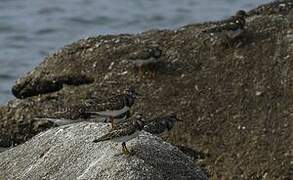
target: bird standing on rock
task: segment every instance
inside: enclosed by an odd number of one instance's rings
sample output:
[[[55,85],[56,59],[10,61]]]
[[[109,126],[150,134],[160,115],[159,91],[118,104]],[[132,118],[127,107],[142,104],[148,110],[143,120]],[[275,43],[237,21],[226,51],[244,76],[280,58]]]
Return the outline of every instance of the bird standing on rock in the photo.
[[[104,121],[108,122],[108,120],[111,124],[112,128],[114,128],[116,124],[122,123],[125,122],[130,115],[129,111],[132,106],[134,103],[136,98],[139,94],[133,89],[135,88],[132,88],[125,90],[124,93],[113,97],[100,100],[91,99],[85,103],[85,106],[93,107],[95,109],[92,111],[86,111],[85,113],[90,115],[92,117],[90,118],[95,118],[102,119],[102,123]]]
[[[143,71],[149,70],[152,74],[153,77],[155,75],[153,74],[157,65],[159,64],[160,60],[159,60],[162,54],[162,50],[157,47],[151,47],[141,51],[137,51],[137,52],[131,54],[130,57],[129,61],[134,65],[134,67],[138,69],[139,76],[142,76]]]
[[[225,31],[226,31],[227,36],[232,39],[233,39],[241,35],[244,31],[245,26],[246,22],[245,17],[246,19],[247,15],[245,11],[243,10],[239,10],[234,17],[233,16],[231,22],[228,23],[221,28]]]
[[[243,30],[245,26],[246,22],[245,17],[246,19],[247,15],[245,11],[244,10],[241,10],[237,11],[235,16],[233,16],[230,18],[221,22],[223,23],[215,27],[205,30],[203,31],[206,32],[212,33],[225,32],[235,32],[241,30]]]
[[[158,135],[164,132],[169,131],[174,127],[177,121],[182,121],[180,120],[179,120],[175,114],[171,114],[171,115],[160,117],[159,117],[149,120],[149,124],[147,121],[143,129],[144,130],[154,135]]]
[[[136,98],[139,94],[133,88],[129,88],[124,91],[124,93],[108,98],[96,98],[86,99],[85,102],[80,105],[74,105],[76,106],[62,108],[62,110],[54,113],[54,115],[50,117],[49,116],[45,117],[38,116],[33,118],[36,122],[43,123],[51,123],[54,127],[75,123],[86,121],[91,122],[96,122],[111,123],[111,127],[114,128],[118,124],[126,122],[130,115],[130,109],[134,103]]]
[[[227,20],[221,22],[223,23],[215,27],[205,30],[203,31],[209,33],[216,34],[223,38],[224,39],[230,44],[229,41],[233,40],[241,36],[245,31],[246,20],[244,19],[247,17],[247,13],[243,10],[239,10],[236,14]]]
[[[141,130],[143,130],[144,124],[145,126],[143,116],[139,115],[134,115],[134,119],[135,118],[132,122],[127,124],[127,125],[117,129],[115,129],[111,131],[99,138],[94,140],[93,142],[96,143],[109,140],[116,142],[122,143],[122,150],[123,154],[129,155],[131,154],[126,145],[126,142],[138,136]]]

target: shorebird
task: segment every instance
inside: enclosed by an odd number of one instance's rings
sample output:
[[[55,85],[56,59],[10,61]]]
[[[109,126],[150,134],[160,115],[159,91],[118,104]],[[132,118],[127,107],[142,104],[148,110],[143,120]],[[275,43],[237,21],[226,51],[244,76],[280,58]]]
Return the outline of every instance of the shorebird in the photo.
[[[90,116],[90,118],[95,118],[100,119],[100,122],[110,122],[113,129],[117,123],[121,123],[125,122],[130,115],[129,109],[130,111],[130,109],[134,103],[136,98],[136,97],[140,95],[132,88],[125,90],[124,93],[118,95],[113,97],[100,100],[92,99],[86,102],[84,106],[93,107],[94,109],[95,110],[91,111],[84,112]]]
[[[164,132],[169,131],[174,127],[176,122],[182,120],[179,120],[175,114],[172,114],[167,116],[161,117],[159,117],[149,120],[149,124],[147,121],[143,129],[144,130],[152,134],[157,135],[158,135]]]
[[[238,34],[240,30],[241,31],[244,30],[245,25],[246,21],[245,19],[247,16],[246,12],[244,10],[240,10],[238,11],[237,11],[235,16],[233,16],[227,20],[224,21],[223,20],[221,25],[214,27],[210,29],[205,30],[205,32],[213,33],[224,32],[231,34]]]
[[[226,20],[222,21],[222,24],[212,28],[203,31],[206,32],[219,35],[221,37],[227,41],[229,45],[229,41],[241,36],[245,31],[246,20],[244,19],[247,17],[247,13],[243,10],[240,10],[236,12],[236,15]]]
[[[144,71],[148,69],[149,70],[153,73],[154,73],[154,71],[157,65],[159,64],[160,60],[159,60],[162,54],[162,50],[157,47],[152,47],[139,51],[138,51],[130,55],[129,61],[133,64],[136,69],[138,69],[139,76],[141,76],[143,71],[144,69]],[[152,75],[153,76],[155,74],[152,74]]]
[[[143,116],[139,115],[135,115],[134,118],[135,118],[132,122],[127,124],[127,125],[122,127],[118,129],[115,129],[106,134],[99,138],[94,140],[93,142],[96,143],[109,140],[115,142],[122,143],[122,150],[123,154],[130,155],[130,151],[128,149],[126,145],[126,142],[138,136],[140,132],[143,128],[145,124],[144,125],[144,121]]]
[[[53,126],[60,126],[75,123],[86,121],[91,122],[96,122],[111,123],[112,128],[117,124],[125,122],[130,116],[130,109],[132,105],[133,105],[137,95],[139,95],[133,88],[129,88],[124,91],[124,93],[108,98],[99,98],[101,99],[96,98],[86,99],[82,104],[69,107],[61,108],[61,111],[55,112],[52,116],[48,116],[44,117],[40,116],[34,117],[33,119],[39,122],[45,122],[52,123]]]

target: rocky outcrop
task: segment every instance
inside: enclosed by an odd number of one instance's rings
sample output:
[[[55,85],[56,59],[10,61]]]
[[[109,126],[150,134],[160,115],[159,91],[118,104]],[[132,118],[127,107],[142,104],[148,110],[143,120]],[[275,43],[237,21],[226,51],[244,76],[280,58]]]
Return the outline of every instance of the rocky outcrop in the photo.
[[[148,133],[143,131],[140,136],[127,143],[128,146],[134,154],[130,157],[121,153],[121,145],[109,141],[97,143],[91,142],[96,138],[101,136],[109,131],[110,127],[105,124],[89,123],[77,123],[72,125],[55,128],[40,134],[24,144],[4,152],[0,154],[0,179],[28,179],[32,180],[47,179],[100,179],[119,180],[156,179],[161,180],[170,179],[179,180],[177,179],[207,180],[207,178],[200,169],[195,168],[190,158],[183,153],[177,148]]]
[[[201,151],[209,156],[200,161],[210,174],[212,179],[281,179],[288,178],[292,170],[293,128],[292,119],[293,105],[292,96],[293,42],[292,17],[287,16],[293,5],[292,0],[280,0],[251,10],[246,21],[246,30],[242,37],[231,43],[227,43],[222,39],[204,30],[220,25],[223,21],[189,25],[173,30],[155,30],[133,35],[124,34],[92,37],[78,41],[45,58],[43,62],[32,71],[18,80],[13,88],[15,96],[23,99],[17,99],[0,108],[0,146],[9,146],[23,143],[40,132],[53,126],[50,122],[42,121],[37,121],[32,117],[53,117],[58,112],[57,118],[64,118],[79,119],[81,106],[87,98],[111,95],[133,85],[143,97],[137,101],[132,110],[142,112],[147,116],[152,117],[167,114],[171,112],[177,112],[180,119],[184,121],[164,137],[167,141]],[[129,55],[153,45],[158,46],[162,51],[161,64],[153,78],[147,72],[141,77],[136,73],[128,62]],[[72,84],[72,76],[82,80]]]

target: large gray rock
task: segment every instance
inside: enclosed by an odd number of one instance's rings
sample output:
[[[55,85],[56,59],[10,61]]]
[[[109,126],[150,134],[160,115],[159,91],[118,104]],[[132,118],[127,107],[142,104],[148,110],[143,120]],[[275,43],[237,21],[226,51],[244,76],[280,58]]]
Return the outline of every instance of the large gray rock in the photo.
[[[21,145],[0,154],[0,179],[118,179],[128,179],[126,180],[138,179],[208,179],[199,169],[195,168],[190,158],[180,151],[179,149],[148,133],[143,131],[139,137],[132,140],[127,143],[129,149],[136,153],[132,156],[127,156],[121,153],[121,145],[109,141],[98,143],[93,143],[92,141],[106,133],[110,129],[106,124],[88,123],[76,123],[71,125],[55,128],[39,134],[27,142]]]

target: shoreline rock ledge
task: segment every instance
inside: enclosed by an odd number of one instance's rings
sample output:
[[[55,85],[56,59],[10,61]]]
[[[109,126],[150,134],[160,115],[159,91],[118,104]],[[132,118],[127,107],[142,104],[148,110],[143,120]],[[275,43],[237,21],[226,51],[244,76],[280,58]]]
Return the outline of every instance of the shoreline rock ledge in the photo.
[[[127,156],[121,153],[121,145],[108,141],[97,143],[91,142],[96,138],[101,136],[109,130],[108,125],[97,123],[76,123],[70,125],[54,128],[39,134],[25,143],[0,154],[0,179],[82,179],[107,179],[116,180],[126,179],[130,180],[143,179],[184,179],[203,180],[208,179],[201,170],[195,167],[191,159],[177,148],[165,142],[160,138],[143,131],[138,138],[133,139],[127,143],[130,150],[135,154],[131,156]]]

